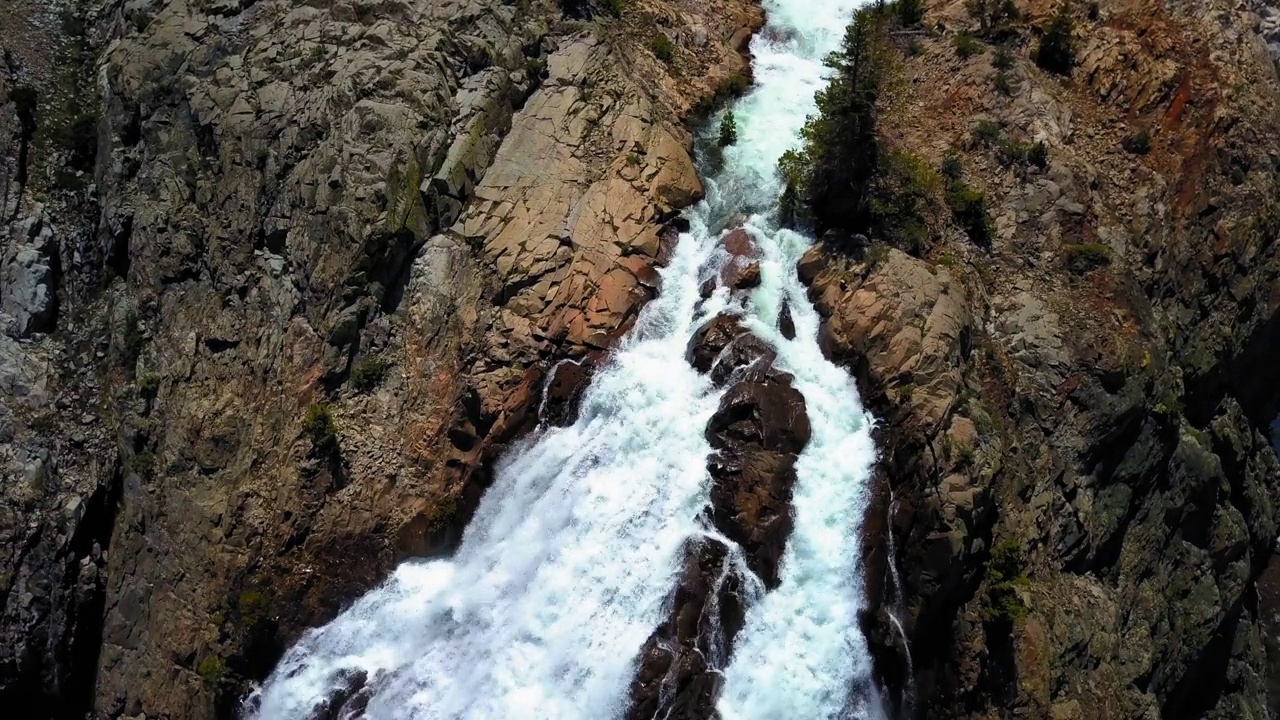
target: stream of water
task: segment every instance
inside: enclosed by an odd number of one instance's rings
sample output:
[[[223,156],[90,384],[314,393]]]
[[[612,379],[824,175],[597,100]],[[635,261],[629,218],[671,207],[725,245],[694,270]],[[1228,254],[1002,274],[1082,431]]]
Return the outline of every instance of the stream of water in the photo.
[[[862,602],[858,541],[874,450],[867,417],[849,375],[823,358],[817,343],[819,321],[793,268],[811,240],[774,225],[770,218],[781,190],[774,171],[780,155],[794,144],[827,73],[821,59],[837,48],[858,0],[767,0],[768,26],[752,43],[756,84],[733,105],[740,137],[706,179],[707,198],[687,213],[691,225],[662,274],[662,290],[586,389],[579,418],[571,428],[542,428],[504,455],[454,558],[408,562],[332,622],[305,634],[246,705],[248,718],[271,720],[304,719],[354,671],[366,672],[373,690],[363,717],[380,719],[601,720],[622,715],[641,646],[662,617],[687,538],[708,532],[697,518],[709,502],[707,423],[719,404],[720,392],[686,363],[685,348],[699,325],[726,308],[742,315],[747,326],[777,349],[779,367],[794,375],[813,426],[812,439],[798,460],[794,500],[795,527],[782,559],[780,586],[752,605],[726,668],[718,710],[725,720],[812,720],[877,717],[870,661],[856,618]],[[762,283],[744,303],[723,290],[699,304],[700,283],[724,259],[719,240],[730,217],[747,215],[746,227],[763,251]],[[783,303],[791,308],[797,336],[786,341],[775,327]]]

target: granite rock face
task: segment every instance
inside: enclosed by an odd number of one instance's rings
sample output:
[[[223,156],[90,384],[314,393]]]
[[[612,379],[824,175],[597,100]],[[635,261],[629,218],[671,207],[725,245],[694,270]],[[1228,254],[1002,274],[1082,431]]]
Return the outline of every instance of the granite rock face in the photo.
[[[956,55],[953,33],[982,31],[962,2],[928,2],[925,23],[940,30],[904,59],[907,89],[886,133],[937,169],[948,156],[958,160],[964,182],[986,195],[993,237],[990,248],[973,244],[949,218],[933,226],[920,258],[880,246],[853,253],[832,243],[813,248],[798,268],[825,319],[821,336],[828,353],[855,371],[865,400],[882,420],[878,498],[866,527],[872,605],[863,622],[899,708],[922,717],[1175,718],[1264,718],[1280,704],[1274,594],[1258,581],[1272,568],[1280,513],[1280,468],[1267,433],[1280,405],[1280,248],[1275,241],[1280,220],[1274,160],[1280,148],[1280,85],[1266,42],[1274,10],[1261,4],[1117,2],[1076,7],[1077,63],[1069,79],[1047,74],[1031,61],[1036,31],[1056,8],[1052,2],[1018,2],[1021,12],[998,68],[994,43],[969,58]],[[997,145],[974,140],[983,120],[1012,141],[1047,144],[1045,167],[1010,162]],[[887,616],[891,611],[904,622],[906,645]],[[896,562],[903,586],[894,583],[886,562]]]
[[[449,551],[484,491],[496,451],[537,422],[545,375],[562,361],[547,398],[555,423],[571,419],[578,387],[653,292],[670,241],[663,225],[702,194],[682,118],[747,70],[741,42],[762,19],[751,3],[638,2],[621,16],[567,17],[558,3],[475,0],[70,3],[66,8],[19,0],[0,36],[11,62],[0,74],[0,97],[34,88],[34,111],[14,100],[0,108],[0,194],[3,200],[0,305],[0,464],[6,472],[0,499],[0,698],[67,699],[52,715],[227,717],[249,681],[266,675],[284,646],[378,581],[401,558]],[[672,67],[652,56],[646,40],[661,27],[676,47]]]

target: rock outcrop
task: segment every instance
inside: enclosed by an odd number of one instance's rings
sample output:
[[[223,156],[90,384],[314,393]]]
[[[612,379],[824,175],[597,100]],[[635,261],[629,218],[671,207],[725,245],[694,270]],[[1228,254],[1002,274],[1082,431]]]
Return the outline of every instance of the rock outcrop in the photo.
[[[743,42],[762,17],[750,3],[643,0],[614,17],[584,5],[567,18],[560,4],[460,0],[364,1],[320,5],[279,1],[72,3],[62,19],[52,4],[13,2],[19,23],[0,28],[8,65],[0,71],[0,186],[3,214],[0,460],[7,472],[0,503],[0,694],[62,716],[226,717],[249,682],[267,674],[284,645],[378,581],[396,560],[450,550],[486,485],[495,452],[541,419],[555,424],[572,420],[579,384],[652,294],[671,239],[663,225],[702,193],[681,119],[746,73]],[[670,64],[652,55],[647,40],[660,31],[673,41]]]
[[[1210,2],[1193,6],[1129,2],[1075,6],[1077,64],[1068,80],[1034,65],[1035,32],[1056,8],[1052,2],[1023,2],[1000,52],[996,39],[961,57],[952,36],[983,31],[962,2],[928,2],[924,22],[938,34],[915,39],[904,59],[904,112],[890,114],[885,137],[953,173],[984,194],[992,222],[992,247],[977,246],[956,225],[935,224],[919,258],[874,243],[855,252],[834,242],[810,251],[799,268],[824,319],[823,347],[855,372],[865,399],[882,420],[878,502],[867,525],[872,608],[864,619],[882,676],[906,696],[897,706],[920,717],[1177,718],[1263,718],[1276,704],[1276,642],[1266,637],[1275,601],[1256,587],[1273,560],[1280,502],[1280,466],[1266,434],[1278,408],[1278,194],[1269,158],[1280,146],[1280,82],[1259,29],[1275,10]],[[1008,149],[1037,141],[1047,146],[1044,167],[1020,161]],[[890,609],[904,622],[912,664],[885,612]],[[892,587],[885,561],[896,562],[903,587]]]

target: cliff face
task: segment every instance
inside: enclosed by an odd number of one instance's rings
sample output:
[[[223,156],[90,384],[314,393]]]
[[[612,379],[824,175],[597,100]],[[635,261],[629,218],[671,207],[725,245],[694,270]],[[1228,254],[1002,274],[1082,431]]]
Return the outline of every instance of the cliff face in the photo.
[[[631,323],[670,244],[663,225],[702,193],[681,121],[698,103],[739,84],[747,65],[738,52],[761,16],[749,3],[639,2],[614,17],[591,6],[473,1],[300,3],[260,0],[67,6],[17,3],[24,23],[2,31],[8,67],[0,82],[3,155],[5,336],[0,337],[0,455],[5,474],[0,515],[0,698],[43,703],[50,715],[205,717],[229,714],[246,681],[264,676],[285,644],[379,580],[397,559],[449,550],[484,488],[495,451],[538,421],[544,381],[560,359],[593,359]],[[587,372],[553,379],[547,407],[559,413]],[[54,56],[68,46],[87,59],[64,79]],[[649,47],[659,34],[672,40],[672,57],[659,60]],[[33,112],[24,107],[19,87],[38,91]]]
[[[1276,9],[1263,4],[1126,2],[1075,4],[1076,64],[1069,79],[1043,71],[1031,60],[1055,4],[1019,1],[1023,17],[1004,30],[1005,53],[981,40],[983,28],[961,2],[928,2],[923,32],[901,36],[905,71],[886,138],[985,194],[992,222],[989,248],[973,243],[944,210],[930,220],[933,235],[920,258],[874,246],[851,256],[830,242],[811,251],[801,268],[824,315],[827,349],[855,369],[868,400],[883,419],[882,499],[869,524],[868,551],[876,587],[867,627],[879,644],[880,670],[922,717],[1183,718],[1264,718],[1280,704],[1275,589],[1273,552],[1280,513],[1280,468],[1267,433],[1280,404],[1280,259],[1276,163],[1280,153],[1280,89],[1273,57]],[[914,665],[888,616],[901,616]],[[902,573],[898,588],[884,564],[889,554]],[[1034,142],[1047,146],[1047,161],[1036,163]]]

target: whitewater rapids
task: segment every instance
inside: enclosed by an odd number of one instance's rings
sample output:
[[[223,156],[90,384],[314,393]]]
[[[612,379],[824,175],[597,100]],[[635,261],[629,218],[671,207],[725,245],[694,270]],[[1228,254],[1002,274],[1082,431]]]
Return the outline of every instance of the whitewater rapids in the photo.
[[[793,505],[796,522],[781,563],[781,585],[751,606],[727,667],[717,708],[725,720],[813,720],[875,717],[870,662],[856,619],[862,603],[858,538],[874,454],[870,423],[848,374],[824,359],[817,345],[818,319],[793,268],[811,240],[774,225],[770,217],[781,191],[774,169],[781,154],[794,145],[828,73],[821,60],[837,48],[858,0],[766,0],[767,29],[751,43],[756,84],[733,105],[740,137],[706,178],[707,199],[686,213],[691,225],[662,274],[662,290],[584,392],[579,420],[571,427],[543,429],[505,453],[454,558],[409,562],[329,624],[306,633],[245,705],[248,719],[303,720],[354,672],[366,672],[372,693],[363,717],[381,720],[602,720],[623,715],[639,649],[660,621],[689,537],[706,534],[697,517],[709,505],[708,443],[703,434],[721,393],[684,361],[687,344],[699,325],[724,309],[742,314],[743,324],[777,349],[779,367],[795,376],[794,385],[805,397],[813,433],[799,460]],[[718,242],[728,219],[741,212],[763,253],[761,284],[746,303],[735,302],[723,288],[699,307],[699,286],[724,257]],[[790,342],[775,329],[782,304],[790,306],[797,334]]]

